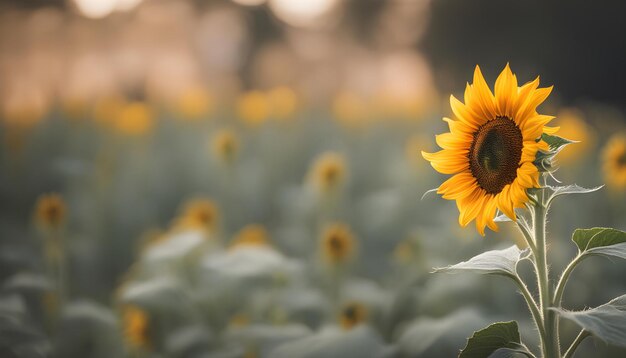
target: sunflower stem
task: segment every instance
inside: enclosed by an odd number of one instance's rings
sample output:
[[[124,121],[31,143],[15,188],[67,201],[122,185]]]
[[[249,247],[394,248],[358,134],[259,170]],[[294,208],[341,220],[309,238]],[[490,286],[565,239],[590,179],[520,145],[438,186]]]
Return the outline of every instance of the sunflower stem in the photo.
[[[549,281],[547,258],[546,229],[546,219],[547,209],[544,199],[544,190],[538,190],[536,203],[533,207],[534,211],[533,219],[534,235],[536,247],[535,260],[538,288],[539,286],[540,305],[545,332],[545,336],[542,343],[544,358],[560,358],[560,351],[558,333],[556,326],[555,312],[550,309],[553,302],[553,293]]]

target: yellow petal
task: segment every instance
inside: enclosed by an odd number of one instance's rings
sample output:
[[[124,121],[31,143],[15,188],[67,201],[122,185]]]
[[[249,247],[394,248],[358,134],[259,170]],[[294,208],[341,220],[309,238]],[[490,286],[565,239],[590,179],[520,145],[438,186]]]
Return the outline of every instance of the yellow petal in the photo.
[[[517,98],[517,82],[516,78],[511,72],[508,62],[507,65],[498,77],[495,83],[495,97],[498,110],[498,114],[512,118],[513,114],[512,108]]]
[[[468,191],[473,190],[477,186],[475,178],[468,172],[462,172],[457,174],[450,178],[440,185],[438,189],[437,193],[443,194],[443,198],[448,199],[455,199],[462,198],[470,194]]]
[[[480,70],[479,66],[476,66],[472,85],[473,89],[472,96],[472,103],[468,103],[467,105],[477,110],[484,121],[487,121],[495,118],[497,114],[495,108],[495,99]]]
[[[442,133],[444,134],[436,135],[435,137],[437,145],[444,149],[463,149],[467,150],[471,146],[472,138],[471,134],[459,133]]]
[[[444,150],[434,153],[421,152],[423,157],[430,162],[434,169],[443,174],[455,174],[460,172],[469,168],[469,163],[467,157],[467,151]]]
[[[549,86],[551,87],[537,89],[530,94],[525,102],[519,107],[516,116],[515,114],[516,122],[519,125],[523,123],[531,115],[536,112],[537,106],[544,102],[552,91],[553,86]]]
[[[452,95],[450,97],[450,102],[451,108],[456,118],[474,130],[478,128],[483,122],[479,114],[475,113],[472,109],[465,105],[457,99]]]
[[[513,203],[510,196],[511,185],[506,185],[498,195],[496,196],[498,209],[504,213],[508,217],[512,220],[516,222],[516,215],[514,209]]]

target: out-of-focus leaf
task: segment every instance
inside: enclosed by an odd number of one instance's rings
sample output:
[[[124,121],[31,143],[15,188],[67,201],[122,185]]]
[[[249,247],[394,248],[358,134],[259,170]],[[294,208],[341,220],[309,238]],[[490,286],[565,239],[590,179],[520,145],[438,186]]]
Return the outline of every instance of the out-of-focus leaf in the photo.
[[[148,307],[179,306],[186,304],[187,297],[182,285],[177,278],[167,276],[155,278],[149,280],[132,282],[127,285],[121,293],[120,298],[124,302],[137,304]]]
[[[589,229],[575,229],[572,239],[578,247],[580,252],[583,253],[586,251],[597,248],[626,243],[626,232],[610,228],[593,228]]]
[[[56,338],[55,348],[58,355],[62,357],[74,357],[87,356],[97,358],[103,358],[117,356],[121,356],[123,346],[121,338],[119,334],[117,318],[110,309],[91,302],[84,301],[82,302],[73,302],[68,305],[63,312],[61,324],[60,325],[59,334]]]
[[[527,255],[529,251],[520,249],[515,245],[506,249],[498,250],[493,250],[482,253],[466,261],[453,265],[441,268],[436,268],[433,272],[440,273],[446,273],[473,272],[483,274],[491,274],[511,276],[515,276],[517,263]]]
[[[216,253],[205,258],[203,262],[203,267],[217,274],[231,278],[242,278],[267,275],[272,275],[279,272],[287,272],[299,269],[297,263],[287,258],[277,251],[269,247],[242,246],[224,253]]]
[[[152,245],[144,253],[143,258],[148,261],[155,261],[176,259],[184,257],[200,247],[205,241],[204,234],[199,230],[188,230],[173,234],[162,241]]]
[[[343,331],[336,328],[330,328],[324,329],[313,335],[285,343],[279,346],[274,350],[270,352],[269,357],[280,358],[315,358],[319,357],[332,358],[378,358],[389,357],[394,354],[393,348],[386,346],[379,335],[371,328],[371,327],[362,325],[348,331]]]
[[[607,303],[592,309],[581,311],[568,311],[560,309],[554,309],[560,315],[565,318],[575,322],[585,330],[604,341],[610,344],[622,347],[626,347],[626,295],[622,295],[614,299]]]
[[[37,274],[24,272],[13,275],[4,283],[3,288],[8,291],[17,291],[21,292],[28,291],[43,291],[50,290],[52,286],[49,280],[45,276]]]
[[[402,356],[412,357],[449,356],[456,356],[465,342],[469,333],[483,327],[489,321],[476,311],[472,309],[462,309],[442,318],[431,318],[421,317],[408,324],[405,330],[401,334],[397,341],[400,352]]]
[[[203,353],[208,352],[210,348],[210,338],[213,336],[203,327],[195,324],[194,326],[186,327],[177,330],[167,336],[165,345],[168,355],[176,357],[189,357],[198,356]]]
[[[244,342],[253,346],[263,356],[272,356],[268,354],[281,344],[293,341],[307,336],[311,334],[311,330],[305,326],[293,323],[293,324],[276,325],[264,324],[255,324],[247,326],[234,328],[230,329],[226,334],[226,339],[230,341],[234,344],[240,344]]]
[[[467,344],[460,354],[458,358],[480,358],[489,357],[495,352],[503,348],[519,352],[527,351],[521,343],[517,322],[511,321],[509,322],[501,322],[495,323],[485,328],[475,332],[468,340]],[[507,351],[501,351],[497,354],[503,354]]]

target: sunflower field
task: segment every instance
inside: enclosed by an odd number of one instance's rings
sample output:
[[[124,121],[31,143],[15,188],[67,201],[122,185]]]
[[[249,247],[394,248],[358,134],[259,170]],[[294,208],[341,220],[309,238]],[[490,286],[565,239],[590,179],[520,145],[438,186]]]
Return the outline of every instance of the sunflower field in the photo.
[[[210,358],[617,357],[626,357],[626,77],[622,67],[626,60],[621,17],[626,6],[613,0],[601,11],[580,0],[551,4],[478,1],[474,4],[442,0],[28,0],[8,0],[0,5],[0,357],[99,358],[134,357]],[[582,34],[578,24],[593,24]]]

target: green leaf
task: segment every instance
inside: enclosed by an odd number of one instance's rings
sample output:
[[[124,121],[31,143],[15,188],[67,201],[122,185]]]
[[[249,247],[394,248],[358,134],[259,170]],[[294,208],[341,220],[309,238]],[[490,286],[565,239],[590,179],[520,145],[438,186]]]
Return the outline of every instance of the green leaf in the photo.
[[[521,250],[514,245],[506,249],[488,251],[474,257],[469,260],[453,265],[441,268],[435,268],[434,273],[457,273],[466,271],[484,274],[496,274],[510,276],[515,276],[517,263],[526,257],[529,252],[528,250]]]
[[[565,146],[576,142],[558,136],[546,134],[547,133],[543,133],[541,137],[541,139],[549,145],[551,151],[556,152],[560,151]]]
[[[622,347],[626,347],[626,295],[622,295],[605,304],[589,310],[575,312],[552,308],[564,318],[568,319],[575,322],[585,330],[604,341],[610,344]]]
[[[475,332],[468,340],[467,344],[460,354],[458,358],[483,358],[491,356],[494,352],[498,351],[503,354],[502,348],[522,352],[528,352],[521,343],[517,322],[511,321],[509,322],[501,322],[495,323],[481,330]],[[529,354],[523,353],[529,356]]]
[[[590,229],[576,229],[573,234],[572,240],[576,243],[581,253],[595,249],[620,244],[626,243],[626,232],[610,228],[592,228]],[[601,250],[597,250],[591,253],[601,254]]]

